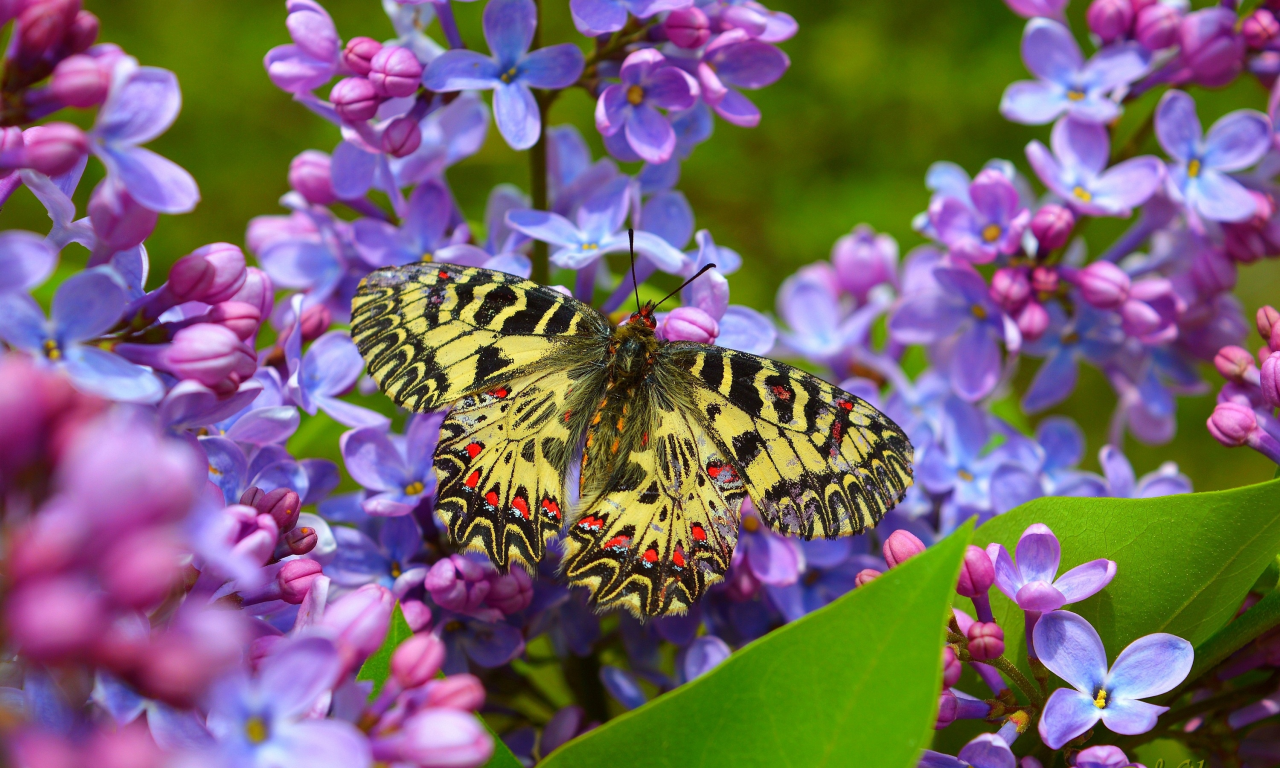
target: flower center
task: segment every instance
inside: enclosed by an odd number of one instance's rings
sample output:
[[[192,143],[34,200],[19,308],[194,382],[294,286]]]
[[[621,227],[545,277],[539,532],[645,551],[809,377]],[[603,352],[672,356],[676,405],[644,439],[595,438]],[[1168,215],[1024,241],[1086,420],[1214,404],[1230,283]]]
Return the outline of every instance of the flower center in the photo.
[[[1071,101],[1082,101],[1085,97],[1085,92],[1077,88],[1073,88],[1068,90],[1066,96]]]
[[[52,361],[57,361],[62,359],[62,353],[56,341],[52,339],[46,339],[43,344],[43,350],[47,358]]]
[[[1000,226],[996,224],[988,224],[982,231],[982,236],[985,242],[994,242],[1001,236],[1002,230]]]
[[[1080,339],[1079,334],[1074,331],[1072,331],[1065,334],[1061,337],[1061,340],[1064,345],[1073,345],[1079,343]]]
[[[402,574],[403,571],[399,562],[393,560],[390,564],[390,575],[394,578],[399,578]]]
[[[957,470],[957,474],[963,481],[969,482],[974,480],[974,475],[970,472],[962,468]]]
[[[745,531],[749,533],[754,533],[758,531],[760,527],[760,521],[756,518],[752,516],[747,516],[742,519],[742,526]]]
[[[976,318],[980,320],[986,319],[988,313],[984,306],[974,304],[976,305],[971,305],[970,312]]]
[[[404,492],[406,496],[413,496],[423,493],[425,486],[421,481],[414,481],[404,487]]]
[[[626,93],[627,101],[634,106],[638,106],[643,102],[645,95],[644,89],[638,85],[633,85],[628,88]]]
[[[424,252],[420,258],[420,261],[427,263],[433,262],[433,253],[429,252]]]
[[[455,632],[460,631],[463,627],[462,623],[457,620],[452,620],[447,622],[444,628],[445,631],[450,632]]]
[[[1095,707],[1102,709],[1106,707],[1107,693],[1105,689],[1099,688],[1093,703]]]
[[[217,468],[211,464],[209,466],[209,473],[214,476],[221,476],[223,473]]]
[[[810,570],[803,576],[803,581],[806,586],[813,586],[821,577],[820,571]]]
[[[517,67],[513,66],[498,77],[503,83],[511,83],[518,75]]]
[[[581,245],[581,250],[586,251],[595,251],[599,249],[599,245],[596,243],[585,243]]]
[[[1073,196],[1082,202],[1089,203],[1092,199],[1092,194],[1081,186],[1076,186],[1072,191]]]
[[[269,735],[268,727],[264,719],[260,716],[254,715],[249,718],[245,723],[245,734],[248,740],[253,744],[260,744],[266,741]]]
[[[1201,162],[1197,159],[1193,159],[1188,162],[1187,171],[1189,178],[1195,178],[1199,176],[1201,169]]]

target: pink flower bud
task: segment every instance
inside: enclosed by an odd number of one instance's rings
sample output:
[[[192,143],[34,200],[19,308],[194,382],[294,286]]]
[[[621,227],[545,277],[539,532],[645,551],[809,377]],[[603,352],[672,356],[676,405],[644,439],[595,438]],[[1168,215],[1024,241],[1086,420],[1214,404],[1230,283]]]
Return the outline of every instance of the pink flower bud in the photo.
[[[424,581],[424,587],[439,606],[448,610],[465,614],[474,614],[481,610],[492,586],[488,578],[493,571],[492,566],[482,565],[460,555],[454,555],[436,562],[429,570]],[[490,613],[498,613],[490,608]]]
[[[1066,207],[1054,204],[1049,204],[1041,207],[1032,219],[1030,226],[1031,230],[1037,241],[1039,246],[1038,254],[1045,254],[1066,244],[1073,230],[1075,221],[1073,212]]]
[[[940,695],[938,712],[934,727],[935,730],[941,730],[946,728],[956,720],[957,708],[957,701],[956,697],[950,690],[944,689]]]
[[[491,576],[489,593],[486,598],[486,603],[505,614],[512,614],[524,609],[530,604],[533,594],[532,581],[528,573],[520,567],[510,569],[508,573]]]
[[[259,514],[270,515],[282,532],[287,532],[293,529],[297,522],[301,505],[299,495],[290,488],[278,488],[264,494],[258,488],[252,488],[251,491],[258,490],[259,494],[251,501],[246,502],[245,498],[251,494],[249,490],[241,499],[241,503],[253,506]]]
[[[193,379],[212,388],[223,383],[234,374],[242,381],[252,376],[256,370],[256,354],[253,349],[244,344],[234,332],[223,326],[210,323],[201,323],[177,330],[168,348],[163,355],[162,367],[181,379]]]
[[[338,114],[344,120],[351,123],[364,122],[374,117],[380,102],[374,87],[368,80],[361,77],[347,77],[335,84],[330,93],[330,100]]]
[[[840,288],[850,293],[860,303],[865,302],[871,290],[881,284],[896,284],[899,252],[898,245],[892,236],[883,233],[878,234],[867,224],[859,224],[850,233],[839,238],[832,249],[831,258]]]
[[[392,764],[401,763],[428,766],[482,766],[493,754],[493,739],[474,715],[447,708],[426,708],[407,719],[400,730],[389,736],[371,738],[371,744],[374,760]]]
[[[1257,311],[1255,318],[1256,327],[1260,336],[1265,340],[1269,341],[1273,333],[1273,329],[1280,324],[1280,311],[1269,305],[1265,305]]]
[[[88,214],[96,237],[111,252],[127,250],[140,244],[152,233],[157,223],[159,214],[140,205],[130,196],[124,185],[106,177],[95,188],[88,204]]]
[[[995,577],[994,568],[989,557],[984,550],[979,547],[970,545],[966,550],[960,573],[956,592],[962,596],[972,598],[987,593],[994,582]]]
[[[1260,370],[1260,386],[1264,400],[1273,408],[1280,407],[1280,352],[1274,352],[1263,363]]]
[[[1188,14],[1182,19],[1179,31],[1182,51],[1180,60],[1195,83],[1207,87],[1218,87],[1228,84],[1242,70],[1245,52],[1244,38],[1235,31],[1236,13],[1230,9],[1219,7],[1209,7]]]
[[[301,321],[301,333],[303,342],[308,343],[318,338],[326,332],[332,323],[332,317],[331,312],[325,304],[315,304],[303,310]]]
[[[1218,403],[1207,422],[1208,430],[1214,438],[1226,447],[1234,447],[1245,445],[1252,433],[1259,429],[1254,411],[1247,406],[1234,402]]]
[[[105,100],[110,83],[110,72],[101,66],[98,61],[88,55],[78,54],[62,60],[54,70],[49,86],[51,93],[62,103],[68,106],[83,109],[97,106]]]
[[[343,63],[355,74],[363,77],[369,74],[371,67],[371,61],[382,48],[382,44],[376,40],[366,37],[356,37],[349,40],[341,55]]]
[[[288,178],[290,186],[309,202],[315,205],[330,205],[338,200],[332,185],[331,170],[331,158],[328,154],[315,150],[306,150],[295,157],[290,164]]]
[[[954,687],[959,681],[963,670],[962,665],[951,646],[944,646],[942,655],[943,657],[943,688],[949,688]]]
[[[1232,381],[1241,382],[1247,371],[1255,367],[1252,355],[1246,350],[1237,346],[1228,346],[1220,349],[1214,360],[1214,364],[1220,374],[1225,378]]]
[[[1048,329],[1050,322],[1050,316],[1042,304],[1034,300],[1028,302],[1017,315],[1016,322],[1024,341],[1034,341],[1040,338]]]
[[[970,626],[967,635],[969,642],[968,649],[974,661],[983,661],[995,659],[1004,653],[1004,632],[995,622],[976,622]]]
[[[1210,248],[1199,251],[1194,258],[1190,272],[1193,283],[1200,295],[1207,297],[1232,290],[1236,286],[1237,276],[1236,264],[1221,250],[1216,248]]]
[[[294,528],[283,535],[282,542],[290,554],[299,556],[307,554],[314,550],[319,540],[318,533],[314,528],[303,526]]]
[[[1003,308],[1011,312],[1016,311],[1026,302],[1030,295],[1030,286],[1025,269],[1004,267],[996,270],[992,277],[989,292],[993,300]]]
[[[284,602],[295,605],[302,602],[315,579],[321,574],[322,568],[321,564],[313,560],[304,557],[284,563],[277,575],[277,581],[281,594],[281,598]]]
[[[244,284],[246,269],[244,255],[239,248],[228,243],[212,243],[196,250],[176,261],[169,273],[168,289],[178,303],[197,301],[213,304],[231,299]]]
[[[89,583],[72,577],[65,577],[30,583],[14,589],[9,596],[6,607],[6,626],[9,632],[9,640],[29,659],[49,662],[60,661],[81,654],[97,640],[105,628],[106,617],[101,598]]]
[[[1161,50],[1177,44],[1180,32],[1181,16],[1178,10],[1162,3],[1154,3],[1143,8],[1136,14],[1135,29],[1135,37],[1141,46],[1150,51]]]
[[[1263,49],[1280,34],[1280,25],[1271,11],[1265,8],[1260,8],[1248,17],[1241,23],[1240,30],[1248,47],[1255,49]]]
[[[401,610],[407,623],[413,631],[417,632],[429,627],[431,619],[431,610],[426,604],[419,600],[408,599],[401,602]]]
[[[464,673],[452,675],[444,679],[432,682],[427,691],[426,706],[444,707],[465,711],[476,711],[482,706],[485,698],[485,691],[482,683],[473,675]]]
[[[706,44],[710,36],[710,22],[706,15],[701,9],[692,6],[671,11],[662,25],[668,38],[675,46],[685,49],[696,49]]]
[[[382,47],[372,58],[367,78],[378,95],[385,98],[401,98],[413,95],[419,86],[423,70],[422,66],[411,50],[400,46],[390,45]]]
[[[1129,276],[1117,266],[1107,261],[1097,261],[1075,272],[1073,279],[1080,291],[1081,297],[1090,304],[1099,309],[1117,309],[1128,299],[1131,284]]]
[[[711,344],[719,334],[718,322],[703,310],[696,307],[678,307],[670,312],[663,320],[660,332],[662,337],[668,341],[691,341]]]
[[[921,553],[925,550],[925,546],[919,538],[905,529],[900,529],[893,532],[884,543],[882,549],[885,560],[890,568],[896,567],[910,558]]]
[[[20,69],[29,69],[42,59],[52,55],[63,43],[81,7],[79,0],[43,0],[29,5],[19,16],[14,29],[18,44],[10,43],[14,58]]]
[[[431,681],[440,670],[444,662],[446,651],[443,641],[433,633],[419,633],[405,641],[393,652],[390,664],[390,672],[400,686],[405,689],[417,688]]]
[[[326,607],[320,626],[331,634],[348,668],[353,668],[378,649],[387,634],[395,599],[390,591],[379,585],[369,584],[349,593]]]
[[[70,54],[79,54],[88,50],[97,39],[100,29],[100,22],[97,16],[89,11],[82,10],[77,13],[64,38],[63,46],[65,51]]]
[[[274,304],[274,287],[271,280],[267,274],[257,267],[246,267],[245,280],[241,287],[229,300],[253,305],[258,311],[260,319],[270,317]]]
[[[1054,294],[1059,288],[1059,274],[1056,268],[1040,266],[1033,269],[1031,273],[1031,287],[1035,292]]]
[[[258,309],[251,304],[233,301],[228,301],[214,305],[204,317],[205,321],[221,325],[232,330],[241,341],[248,341],[256,335],[261,323],[261,316]]]
[[[68,123],[58,122],[29,128],[24,131],[23,165],[48,176],[58,176],[71,170],[88,151],[88,139],[81,129]]]
[[[113,544],[104,555],[100,568],[103,584],[114,599],[125,606],[141,609],[157,604],[169,591],[177,580],[182,548],[172,533],[161,529],[144,529]]]
[[[418,149],[421,143],[421,131],[417,122],[408,116],[402,116],[393,120],[387,125],[382,138],[382,150],[394,157],[405,157]]]
[[[881,573],[880,571],[873,569],[862,569],[855,577],[855,587],[861,587],[878,577]]]
[[[1125,36],[1129,31],[1134,18],[1133,8],[1129,0],[1093,0],[1088,9],[1086,18],[1089,29],[1101,39],[1104,44],[1110,43]]]

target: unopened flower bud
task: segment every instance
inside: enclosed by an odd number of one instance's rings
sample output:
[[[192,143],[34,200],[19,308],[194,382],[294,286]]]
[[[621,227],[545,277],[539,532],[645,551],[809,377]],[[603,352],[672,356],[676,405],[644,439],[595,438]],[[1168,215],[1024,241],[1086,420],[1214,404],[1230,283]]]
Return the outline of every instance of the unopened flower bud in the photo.
[[[405,641],[393,652],[390,663],[390,672],[400,686],[405,689],[417,688],[432,680],[443,665],[446,651],[443,641],[435,635],[429,632],[416,634]]]
[[[1093,0],[1088,9],[1086,19],[1089,29],[1102,40],[1105,45],[1125,36],[1130,30],[1134,17],[1134,10],[1129,0]]]
[[[331,158],[328,154],[315,150],[305,150],[291,161],[288,176],[289,185],[309,202],[315,205],[330,205],[338,200],[332,185],[331,170]]]
[[[62,60],[54,70],[49,86],[52,93],[60,102],[68,106],[82,109],[97,106],[105,100],[110,83],[110,72],[100,65],[98,61],[88,55],[78,54]]]
[[[1280,352],[1274,352],[1264,361],[1260,369],[1260,386],[1264,400],[1273,408],[1280,407]]]
[[[1004,652],[1004,634],[1002,628],[993,622],[976,622],[969,627],[967,635],[969,641],[968,649],[974,661],[985,661],[997,658]]]
[[[305,558],[300,558],[284,563],[277,575],[277,583],[280,589],[282,600],[287,603],[296,605],[301,603],[317,577],[321,574],[322,568],[321,563]]]
[[[1218,87],[1228,84],[1242,70],[1245,51],[1244,38],[1235,31],[1236,15],[1234,11],[1223,7],[1209,7],[1187,14],[1182,20],[1180,26],[1181,61],[1191,75],[1193,82],[1206,87]]]
[[[962,665],[952,647],[949,645],[944,647],[942,654],[943,658],[943,688],[949,688],[953,687],[958,683],[962,673]]]
[[[1177,45],[1182,14],[1176,9],[1163,3],[1155,3],[1142,8],[1136,15],[1134,33],[1139,44],[1151,52]]]
[[[401,601],[401,609],[406,622],[412,630],[416,632],[425,629],[430,625],[431,617],[431,610],[422,600],[407,599]]]
[[[479,679],[472,675],[463,673],[452,675],[444,679],[433,682],[428,689],[425,706],[445,707],[465,711],[476,711],[482,706],[485,698],[485,690]]]
[[[68,123],[58,122],[29,128],[24,131],[23,166],[52,177],[63,174],[71,170],[88,151],[88,139],[81,129]]]
[[[1197,291],[1203,296],[1208,297],[1231,290],[1236,286],[1237,274],[1236,264],[1221,250],[1216,248],[1208,248],[1197,253],[1192,264],[1190,274]]]
[[[703,310],[696,307],[678,307],[670,312],[663,320],[661,328],[661,337],[668,341],[690,341],[711,344],[719,334],[719,323]]]
[[[532,581],[528,573],[521,568],[511,568],[508,573],[494,576],[490,578],[490,591],[486,598],[486,603],[507,615],[515,613],[528,607],[532,599],[533,591]]]
[[[266,492],[258,486],[249,486],[242,494],[239,500],[238,504],[242,506],[254,507],[256,515],[256,505],[261,499],[265,497]]]
[[[290,488],[278,488],[255,497],[253,501],[247,503],[242,495],[241,504],[251,504],[261,514],[270,515],[282,532],[287,532],[293,529],[297,522],[299,511],[301,505],[299,495]]]
[[[313,551],[317,545],[319,537],[317,531],[313,528],[305,526],[296,527],[284,534],[281,541],[287,549],[289,554],[296,555],[304,555]]]
[[[1240,31],[1249,47],[1255,49],[1263,49],[1280,34],[1280,25],[1271,11],[1265,8],[1260,8],[1244,19],[1240,26]]]
[[[349,40],[341,55],[343,62],[349,70],[362,77],[369,74],[372,60],[382,48],[382,44],[376,40],[366,37],[356,37]]]
[[[1024,269],[1008,267],[1003,267],[996,270],[992,277],[989,291],[993,300],[1007,311],[1013,312],[1020,309],[1030,296],[1031,287]]]
[[[1030,228],[1038,243],[1038,254],[1045,254],[1066,244],[1073,230],[1075,221],[1074,215],[1071,210],[1063,206],[1054,204],[1048,204],[1041,207],[1032,218]]]
[[[1033,269],[1031,273],[1031,286],[1033,290],[1039,293],[1046,293],[1051,294],[1056,292],[1059,287],[1059,275],[1058,270],[1052,267],[1046,267],[1040,266]]]
[[[468,766],[485,764],[493,753],[493,739],[473,714],[448,708],[431,707],[423,709],[407,719],[399,730],[391,734],[370,739],[374,760],[387,763],[432,766]]]
[[[692,6],[671,11],[665,20],[663,26],[668,38],[675,46],[685,49],[696,49],[706,44],[710,36],[710,23],[708,17],[701,9]]]
[[[274,303],[274,287],[268,275],[260,269],[255,267],[246,267],[245,280],[241,287],[229,300],[250,304],[256,308],[260,318],[265,318],[270,316]]]
[[[1225,446],[1230,447],[1245,445],[1252,433],[1259,429],[1254,411],[1247,406],[1234,402],[1225,402],[1217,404],[1207,423],[1208,429],[1213,437]]]
[[[335,84],[330,93],[330,101],[341,118],[350,123],[364,122],[374,117],[379,105],[379,99],[373,85],[364,77],[347,77]]]
[[[833,247],[830,256],[840,288],[851,293],[857,302],[862,303],[866,301],[871,290],[885,283],[896,284],[899,249],[896,240],[890,235],[876,232],[867,224],[859,224],[851,232],[839,238]]]
[[[142,609],[155,605],[165,596],[177,579],[182,550],[172,534],[159,529],[145,529],[118,541],[110,547],[103,557],[100,571],[103,583],[111,597],[122,604],[133,608]]]
[[[1107,261],[1096,261],[1074,273],[1073,279],[1080,291],[1081,297],[1087,302],[1098,309],[1117,309],[1128,299],[1131,284],[1129,276],[1117,266]]]
[[[253,349],[245,345],[234,332],[223,326],[210,323],[201,323],[183,328],[176,332],[170,345],[164,354],[163,367],[180,379],[194,379],[212,388],[234,374],[244,381],[256,372],[256,354]]]
[[[303,342],[308,343],[318,338],[326,332],[332,323],[332,313],[325,304],[315,304],[303,310],[301,320],[301,333]]]
[[[910,558],[921,553],[925,550],[925,546],[919,538],[905,529],[898,529],[891,534],[882,546],[883,555],[890,568],[896,567]]]
[[[389,590],[379,585],[369,584],[349,593],[326,607],[320,626],[331,634],[348,667],[353,668],[378,649],[387,634],[395,599]]]
[[[966,550],[960,573],[956,592],[962,596],[972,598],[988,592],[994,582],[995,577],[994,568],[989,557],[984,550],[979,547],[970,545]]]
[[[100,243],[112,253],[132,248],[143,242],[154,231],[159,214],[138,204],[130,195],[124,185],[109,177],[104,179],[95,187],[88,204],[88,213],[95,235]]]
[[[881,573],[880,571],[868,568],[860,571],[855,577],[855,587],[861,587],[878,577]]]
[[[1280,311],[1269,305],[1265,305],[1257,311],[1255,318],[1256,327],[1259,334],[1263,339],[1269,341],[1274,331],[1274,328],[1280,325]]]
[[[417,122],[409,116],[401,116],[393,120],[387,125],[382,138],[382,150],[394,157],[404,157],[411,154],[417,150],[421,143],[421,131]]]
[[[100,594],[89,584],[71,577],[38,581],[15,588],[9,595],[4,609],[9,642],[18,648],[26,658],[39,661],[59,661],[81,653],[97,640],[105,627],[105,611]]]
[[[1228,256],[1238,263],[1252,263],[1277,251],[1274,229],[1270,221],[1275,212],[1274,201],[1270,195],[1253,190],[1246,190],[1254,202],[1254,214],[1248,219],[1241,222],[1223,222],[1224,247]],[[1269,51],[1267,53],[1280,57],[1280,53]],[[1280,72],[1279,65],[1276,72]]]
[[[237,247],[228,243],[212,243],[196,250],[178,260],[170,270],[168,289],[178,303],[197,301],[212,304],[228,300],[241,288],[245,280],[246,267],[243,252]]]
[[[1040,338],[1048,329],[1050,322],[1050,317],[1047,311],[1039,301],[1029,301],[1016,316],[1016,323],[1022,336],[1025,341],[1034,341]]]
[[[257,307],[249,303],[234,301],[228,301],[215,304],[205,317],[205,321],[224,326],[233,331],[241,341],[248,341],[256,335],[261,323],[261,315]]]
[[[941,730],[946,728],[956,720],[957,704],[956,696],[948,689],[944,689],[940,695],[938,712],[934,728],[936,730]]]
[[[414,54],[407,48],[395,45],[383,46],[372,58],[367,78],[378,95],[387,98],[401,98],[413,95],[417,89],[423,72],[423,67]]]
[[[1247,371],[1255,367],[1252,355],[1246,350],[1237,346],[1228,346],[1220,349],[1214,360],[1214,364],[1220,375],[1231,381],[1241,382]]]
[[[41,0],[28,6],[19,16],[14,28],[16,44],[10,43],[14,58],[20,69],[30,69],[39,61],[53,55],[63,44],[81,8],[79,0]]]

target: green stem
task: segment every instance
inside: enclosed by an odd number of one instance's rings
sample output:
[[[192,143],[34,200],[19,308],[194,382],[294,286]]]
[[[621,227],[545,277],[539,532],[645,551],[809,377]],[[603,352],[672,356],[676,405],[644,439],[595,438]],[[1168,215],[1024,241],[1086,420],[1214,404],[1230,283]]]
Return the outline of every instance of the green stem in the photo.
[[[1001,656],[988,661],[974,661],[973,663],[987,664],[994,667],[1013,681],[1030,701],[1040,710],[1043,706],[1043,699],[1034,683],[1030,680],[1018,669],[1014,663],[1002,656]]]

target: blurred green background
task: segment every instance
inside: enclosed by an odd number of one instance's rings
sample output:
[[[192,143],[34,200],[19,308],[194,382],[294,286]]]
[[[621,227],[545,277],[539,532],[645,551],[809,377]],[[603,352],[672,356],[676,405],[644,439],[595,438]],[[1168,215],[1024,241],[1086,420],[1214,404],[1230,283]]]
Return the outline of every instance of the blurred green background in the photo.
[[[825,258],[836,238],[862,221],[897,237],[904,254],[922,241],[910,228],[911,216],[927,207],[924,172],[933,160],[954,160],[973,172],[993,156],[1011,159],[1028,172],[1022,148],[1031,138],[1047,139],[1048,129],[1007,123],[996,112],[1005,85],[1027,76],[1018,54],[1023,22],[997,0],[774,0],[768,4],[796,16],[801,32],[783,45],[793,64],[780,83],[751,95],[765,115],[759,128],[748,130],[717,121],[714,136],[685,164],[680,185],[694,206],[698,225],[743,254],[746,267],[730,279],[735,301],[769,311],[780,280],[802,264]],[[204,199],[193,214],[163,217],[148,245],[158,269],[203,243],[222,240],[243,244],[246,223],[255,215],[279,213],[289,159],[306,148],[334,149],[338,132],[272,86],[261,65],[268,48],[288,41],[283,0],[85,0],[102,21],[102,40],[116,42],[144,63],[174,70],[182,85],[185,106],[174,128],[150,146],[194,173]],[[1267,480],[1276,468],[1251,451],[1222,449],[1204,431],[1214,394],[1181,399],[1178,437],[1160,447],[1125,446],[1140,473],[1175,460],[1202,491]],[[528,188],[527,157],[510,150],[493,129],[481,154],[450,170],[449,179],[469,219],[479,220],[491,185],[506,180]],[[1088,369],[1071,401],[1059,410],[1080,421],[1090,439],[1086,467],[1096,468],[1114,398],[1101,376]],[[393,34],[378,0],[324,0],[344,39],[362,34],[384,39]],[[1195,91],[1204,124],[1238,107],[1265,108],[1266,92],[1249,77],[1220,92]],[[1242,269],[1239,294],[1250,317],[1261,303],[1280,301],[1280,265],[1272,261]],[[591,121],[593,103],[579,90],[556,102],[549,122],[574,122],[601,151]],[[0,227],[47,230],[44,212],[24,189],[0,213]],[[569,20],[566,1],[547,0],[545,42],[582,41]],[[464,37],[472,47],[483,47],[478,23],[483,2],[454,4]],[[1119,130],[1121,137],[1149,113],[1159,94],[1150,94],[1130,108]],[[1124,222],[1096,222],[1088,231],[1095,253],[1123,228]],[[80,210],[102,171],[94,161],[78,195]],[[1085,3],[1078,0],[1069,9],[1074,29],[1082,31]],[[84,262],[86,251],[73,245],[63,255],[68,264]],[[1021,375],[1024,381],[1039,362],[1027,360]]]

